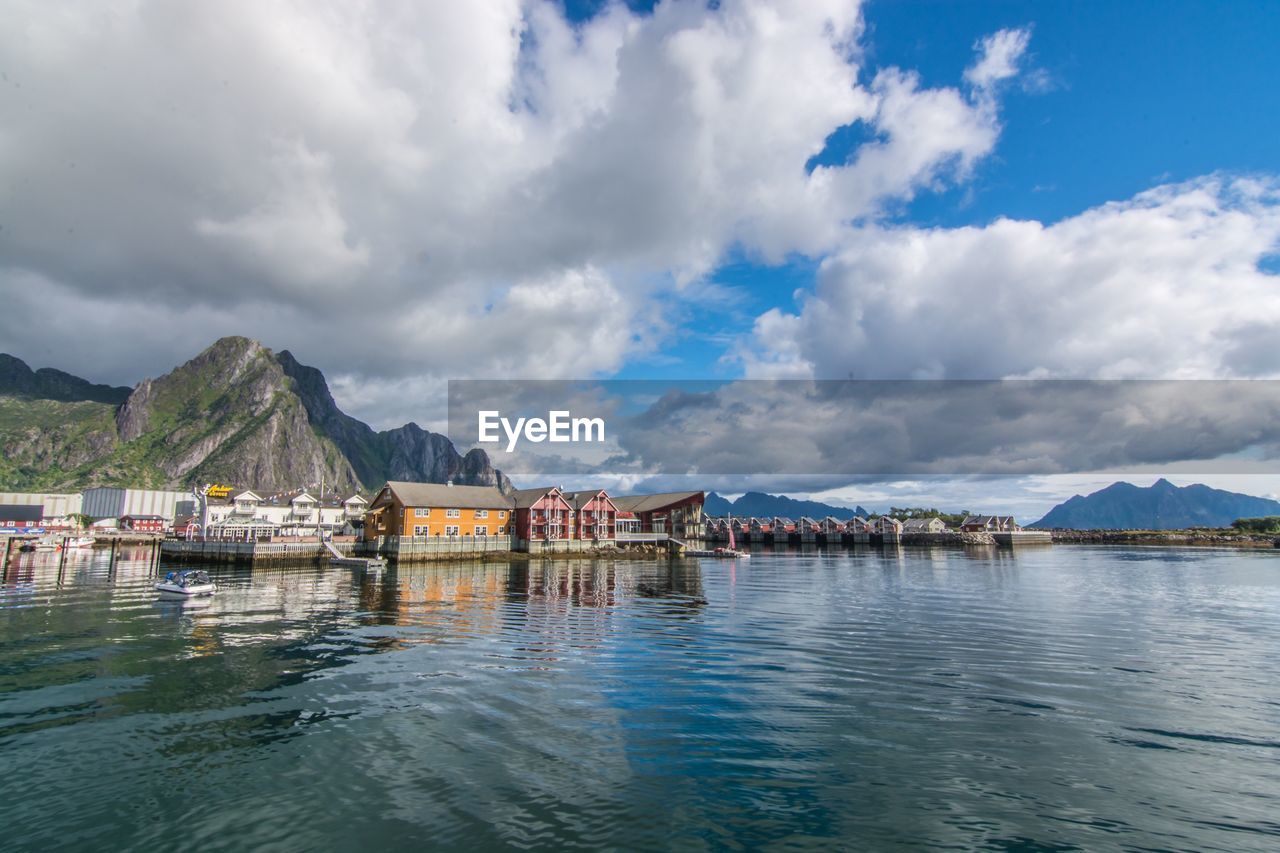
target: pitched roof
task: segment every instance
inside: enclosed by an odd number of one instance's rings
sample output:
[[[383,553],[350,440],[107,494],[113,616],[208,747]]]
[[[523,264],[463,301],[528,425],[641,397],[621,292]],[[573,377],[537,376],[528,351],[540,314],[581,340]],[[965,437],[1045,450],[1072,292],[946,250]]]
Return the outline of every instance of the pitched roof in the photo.
[[[403,505],[417,507],[508,509],[512,507],[512,500],[494,486],[468,486],[398,481],[389,481],[386,485]]]
[[[563,496],[575,510],[581,510],[585,505],[590,503],[600,496],[603,496],[605,500],[612,502],[612,499],[604,489],[595,489],[593,490],[581,490],[574,492],[563,492]]]
[[[663,493],[647,495],[637,495],[611,498],[618,510],[625,510],[635,512],[650,512],[680,503],[694,498],[705,499],[705,493],[700,491],[690,492]]]
[[[548,486],[533,488],[516,490],[511,493],[515,508],[529,508],[549,493],[553,491],[558,491],[557,487]],[[570,502],[566,497],[566,503]],[[559,493],[563,496],[563,492]]]

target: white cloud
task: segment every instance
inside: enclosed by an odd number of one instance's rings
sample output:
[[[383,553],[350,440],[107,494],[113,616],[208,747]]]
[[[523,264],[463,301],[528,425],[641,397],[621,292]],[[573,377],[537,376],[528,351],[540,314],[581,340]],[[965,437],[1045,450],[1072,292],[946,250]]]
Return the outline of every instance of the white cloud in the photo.
[[[371,257],[367,241],[351,245],[331,177],[331,158],[313,154],[300,144],[282,147],[277,157],[279,182],[256,208],[225,222],[202,217],[195,222],[195,231],[205,238],[226,243],[229,258],[242,263],[245,271],[266,283],[277,285],[302,297],[319,295],[316,290],[332,291],[327,295],[345,295],[347,285],[361,276]]]
[[[213,5],[127,0],[53,4],[4,0],[0,45],[6,79],[0,87],[0,257],[0,295],[11,299],[33,280],[47,288],[43,311],[60,311],[66,321],[32,324],[11,313],[0,321],[6,347],[21,355],[53,350],[67,369],[115,365],[102,379],[129,381],[168,366],[224,332],[251,334],[361,388],[359,413],[379,421],[405,409],[399,389],[452,375],[609,370],[661,340],[663,304],[735,249],[770,259],[836,248],[846,221],[874,218],[881,209],[959,175],[993,148],[999,131],[993,100],[952,89],[923,89],[911,73],[888,68],[868,84],[860,83],[860,9],[854,0],[667,2],[643,16],[616,4],[585,24],[570,25],[554,6],[534,0],[468,4],[229,2]],[[805,171],[833,130],[862,121],[877,138],[841,164]],[[1002,42],[987,46],[977,68],[1013,54]],[[140,343],[138,329],[166,330]]]
[[[773,309],[757,319],[752,340],[742,353],[749,375],[881,378],[987,378],[1010,377],[1165,378],[1270,377],[1280,375],[1280,359],[1271,345],[1280,324],[1280,280],[1259,266],[1280,244],[1280,187],[1262,180],[1213,178],[1146,191],[1132,200],[1104,205],[1055,224],[1000,219],[984,227],[933,229],[872,226],[848,232],[845,247],[822,263],[813,292],[802,293],[796,313]]]
[[[1030,38],[1030,31],[1024,28],[1019,29],[1003,29],[980,40],[974,48],[980,51],[980,59],[965,71],[965,80],[978,89],[988,89],[998,83],[1018,74],[1018,66],[1029,44]]]

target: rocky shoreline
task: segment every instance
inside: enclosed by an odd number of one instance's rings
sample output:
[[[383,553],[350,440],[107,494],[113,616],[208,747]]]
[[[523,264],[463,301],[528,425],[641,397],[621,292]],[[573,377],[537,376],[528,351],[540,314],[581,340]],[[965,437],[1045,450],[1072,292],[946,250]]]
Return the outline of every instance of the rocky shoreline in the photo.
[[[1181,530],[1087,530],[1055,529],[1050,531],[1054,543],[1073,544],[1117,544],[1130,545],[1262,548],[1267,549],[1279,547],[1277,537],[1271,534],[1250,534],[1222,528],[1193,528]]]

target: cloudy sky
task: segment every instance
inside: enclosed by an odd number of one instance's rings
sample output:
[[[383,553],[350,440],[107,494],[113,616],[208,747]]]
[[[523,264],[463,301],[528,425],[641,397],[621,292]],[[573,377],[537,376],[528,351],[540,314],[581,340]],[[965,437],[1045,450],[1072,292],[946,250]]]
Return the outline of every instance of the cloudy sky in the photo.
[[[71,2],[0,2],[0,350],[101,381],[126,384],[167,371],[223,334],[245,334],[324,369],[345,409],[379,427],[443,423],[446,378],[1255,378],[1280,376],[1280,59],[1280,4],[1267,2],[1076,4],[811,0],[627,5],[586,2]]]

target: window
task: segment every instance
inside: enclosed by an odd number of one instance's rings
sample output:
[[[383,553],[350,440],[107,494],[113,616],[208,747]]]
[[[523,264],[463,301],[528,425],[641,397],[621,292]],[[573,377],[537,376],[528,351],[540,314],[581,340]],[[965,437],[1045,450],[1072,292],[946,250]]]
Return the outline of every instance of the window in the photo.
[[[446,509],[446,518],[460,518],[460,509]]]
[[[506,517],[506,511],[500,510],[498,513],[498,518],[501,519],[505,519]]]
[[[488,510],[481,509],[475,511],[474,517],[477,519],[488,519]]]
[[[413,529],[413,536],[429,536],[429,528],[425,525],[415,525]]]
[[[475,536],[480,537],[488,537],[488,529],[487,525],[480,525],[475,527]]]
[[[459,536],[459,529],[460,529],[458,525],[446,525],[444,529],[444,535],[449,536]]]
[[[505,531],[505,527],[498,527],[496,530],[495,535],[500,536],[504,535]]]
[[[430,508],[428,507],[426,508],[419,508],[415,509],[414,513],[416,517],[421,518],[426,518],[430,516]]]

